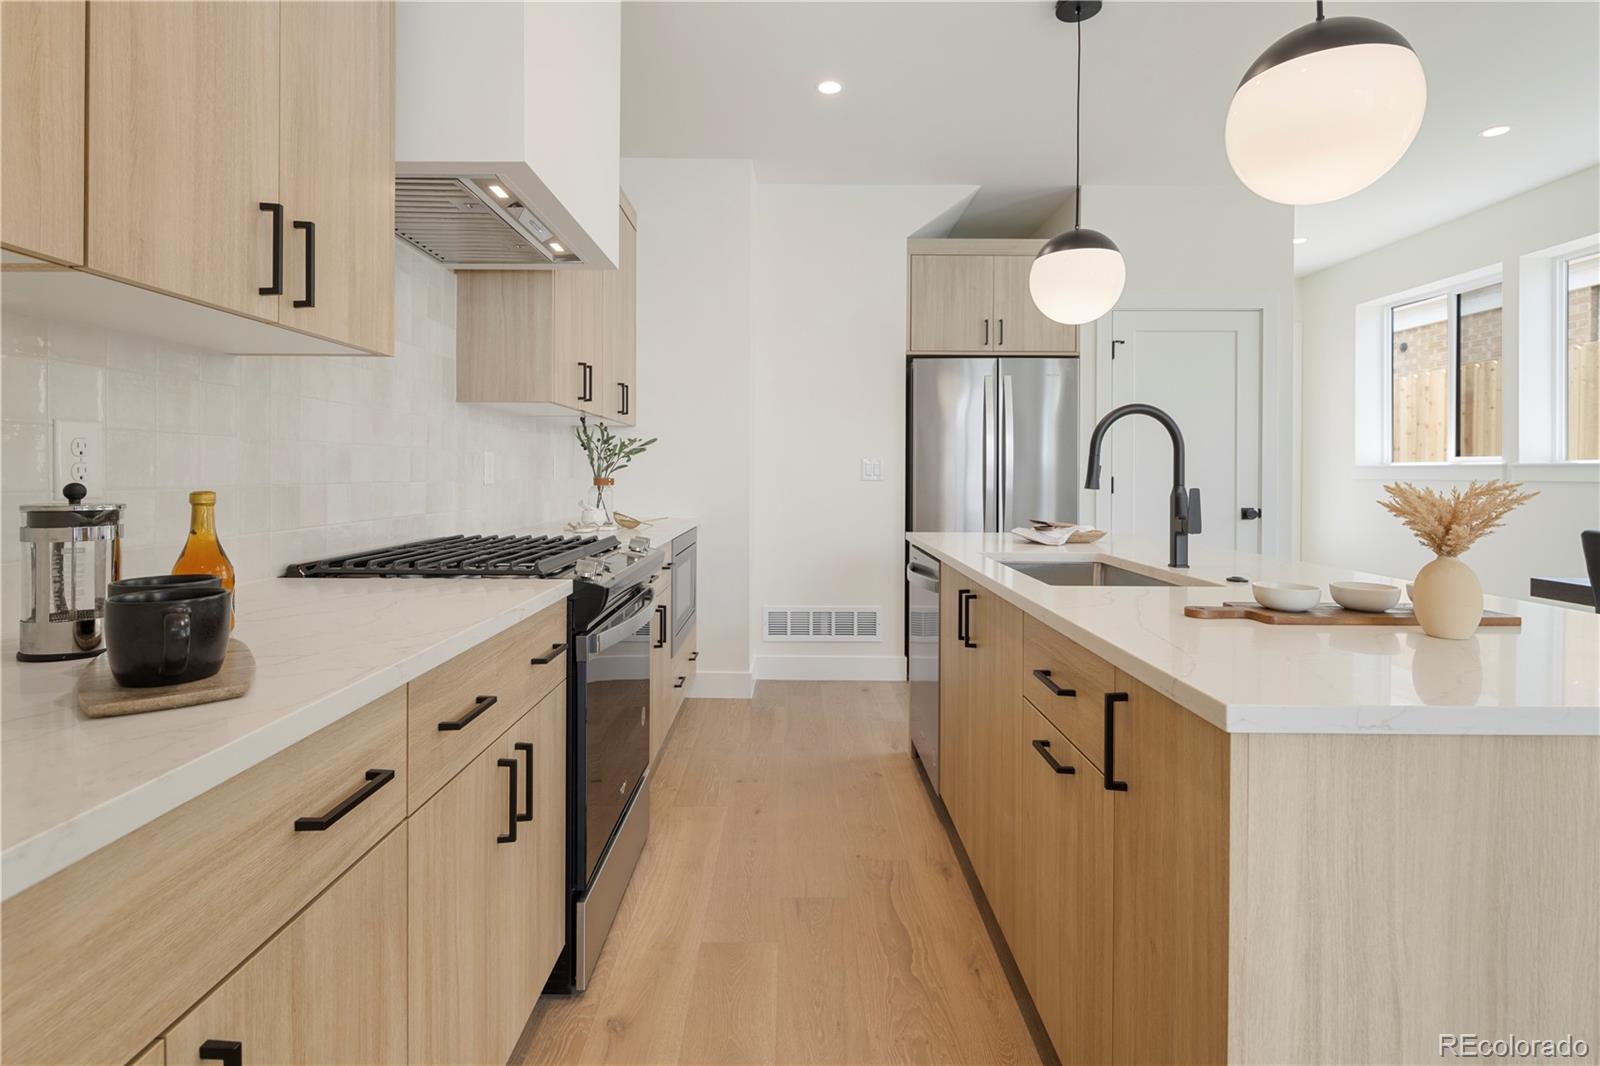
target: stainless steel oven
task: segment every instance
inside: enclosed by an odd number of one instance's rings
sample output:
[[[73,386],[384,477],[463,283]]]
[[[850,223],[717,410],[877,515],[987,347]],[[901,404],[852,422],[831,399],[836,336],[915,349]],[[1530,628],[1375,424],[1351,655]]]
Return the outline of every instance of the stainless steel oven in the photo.
[[[673,539],[671,544],[672,590],[672,654],[675,658],[695,625],[697,572],[696,551],[696,530],[691,530]]]

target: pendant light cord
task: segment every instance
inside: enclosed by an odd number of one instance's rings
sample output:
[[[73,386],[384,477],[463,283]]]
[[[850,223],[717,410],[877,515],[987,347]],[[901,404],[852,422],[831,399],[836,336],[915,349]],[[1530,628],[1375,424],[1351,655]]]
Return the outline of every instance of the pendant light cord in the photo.
[[[1323,4],[1323,0],[1316,0],[1316,21],[1320,22],[1324,20]]]
[[[1074,201],[1074,229],[1080,229],[1082,188],[1081,179],[1081,94],[1082,72],[1082,32],[1083,20],[1080,16],[1076,24],[1077,34],[1077,48],[1075,102],[1075,178]]]

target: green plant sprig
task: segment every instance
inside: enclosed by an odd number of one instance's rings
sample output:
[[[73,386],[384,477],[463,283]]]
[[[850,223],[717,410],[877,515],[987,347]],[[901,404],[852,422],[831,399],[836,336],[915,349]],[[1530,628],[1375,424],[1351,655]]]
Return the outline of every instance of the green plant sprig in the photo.
[[[612,433],[609,427],[602,423],[594,429],[589,428],[585,417],[580,416],[579,424],[575,430],[576,436],[586,455],[595,479],[610,478],[630,465],[632,459],[643,453],[647,448],[657,442],[658,438],[641,439],[634,437],[620,437]]]

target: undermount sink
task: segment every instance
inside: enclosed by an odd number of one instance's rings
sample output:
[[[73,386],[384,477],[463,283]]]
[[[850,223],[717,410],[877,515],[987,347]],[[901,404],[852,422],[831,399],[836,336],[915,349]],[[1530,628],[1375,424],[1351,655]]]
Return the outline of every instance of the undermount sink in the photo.
[[[1107,586],[1172,587],[1180,583],[1129,570],[1106,562],[1070,562],[1052,561],[1048,562],[1007,562],[1003,565],[1049,585],[1058,586]]]

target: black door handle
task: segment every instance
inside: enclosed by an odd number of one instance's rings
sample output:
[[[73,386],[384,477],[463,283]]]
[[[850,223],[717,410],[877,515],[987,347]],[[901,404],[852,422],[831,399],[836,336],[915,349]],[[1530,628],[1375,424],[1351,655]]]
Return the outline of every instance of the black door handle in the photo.
[[[1128,783],[1115,779],[1114,738],[1114,707],[1116,703],[1129,701],[1128,693],[1113,692],[1105,694],[1104,727],[1104,789],[1110,791],[1128,792]]]
[[[201,1044],[198,1053],[198,1059],[220,1062],[225,1066],[243,1066],[242,1041],[233,1041],[208,1039]]]
[[[283,291],[283,238],[284,207],[281,203],[261,202],[258,206],[260,210],[270,212],[272,219],[272,250],[271,285],[258,288],[258,295],[281,295]]]
[[[497,703],[497,697],[493,695],[477,696],[474,706],[459,719],[438,722],[438,731],[454,731],[461,730],[488,709]]]
[[[969,591],[962,606],[963,616],[963,646],[969,649],[975,649],[979,646],[972,640],[970,610],[972,603],[978,598],[976,594]]]
[[[508,769],[508,810],[507,831],[496,836],[497,843],[514,843],[517,839],[517,824],[519,820],[517,808],[517,776],[518,764],[515,758],[499,758],[496,765]]]
[[[1058,697],[1076,697],[1075,689],[1061,687],[1054,681],[1050,670],[1037,669],[1032,672],[1034,677],[1040,681],[1052,694]]]
[[[568,644],[564,642],[558,644],[552,645],[551,649],[546,655],[538,657],[534,657],[530,659],[530,665],[548,665],[567,650]]]
[[[530,742],[516,742],[513,746],[515,750],[524,753],[523,802],[525,809],[522,813],[514,815],[516,822],[531,822],[533,818],[534,789],[533,770],[533,753],[534,745]]]
[[[368,769],[366,773],[366,781],[362,786],[321,816],[309,816],[295,819],[294,831],[326,831],[394,778],[396,772],[391,769]]]
[[[1261,518],[1261,509],[1254,507],[1242,507],[1240,511],[1240,516],[1241,520],[1256,520]]]
[[[315,223],[304,220],[294,220],[293,227],[305,231],[305,295],[303,299],[292,301],[295,308],[315,308]]]
[[[653,647],[658,648],[662,648],[666,646],[667,640],[667,609],[665,605],[658,605],[655,610],[660,620],[661,626],[661,636],[654,642]]]
[[[1036,739],[1031,742],[1033,747],[1041,756],[1056,774],[1075,774],[1075,767],[1061,764],[1054,757],[1050,749],[1050,741],[1042,739]]]

